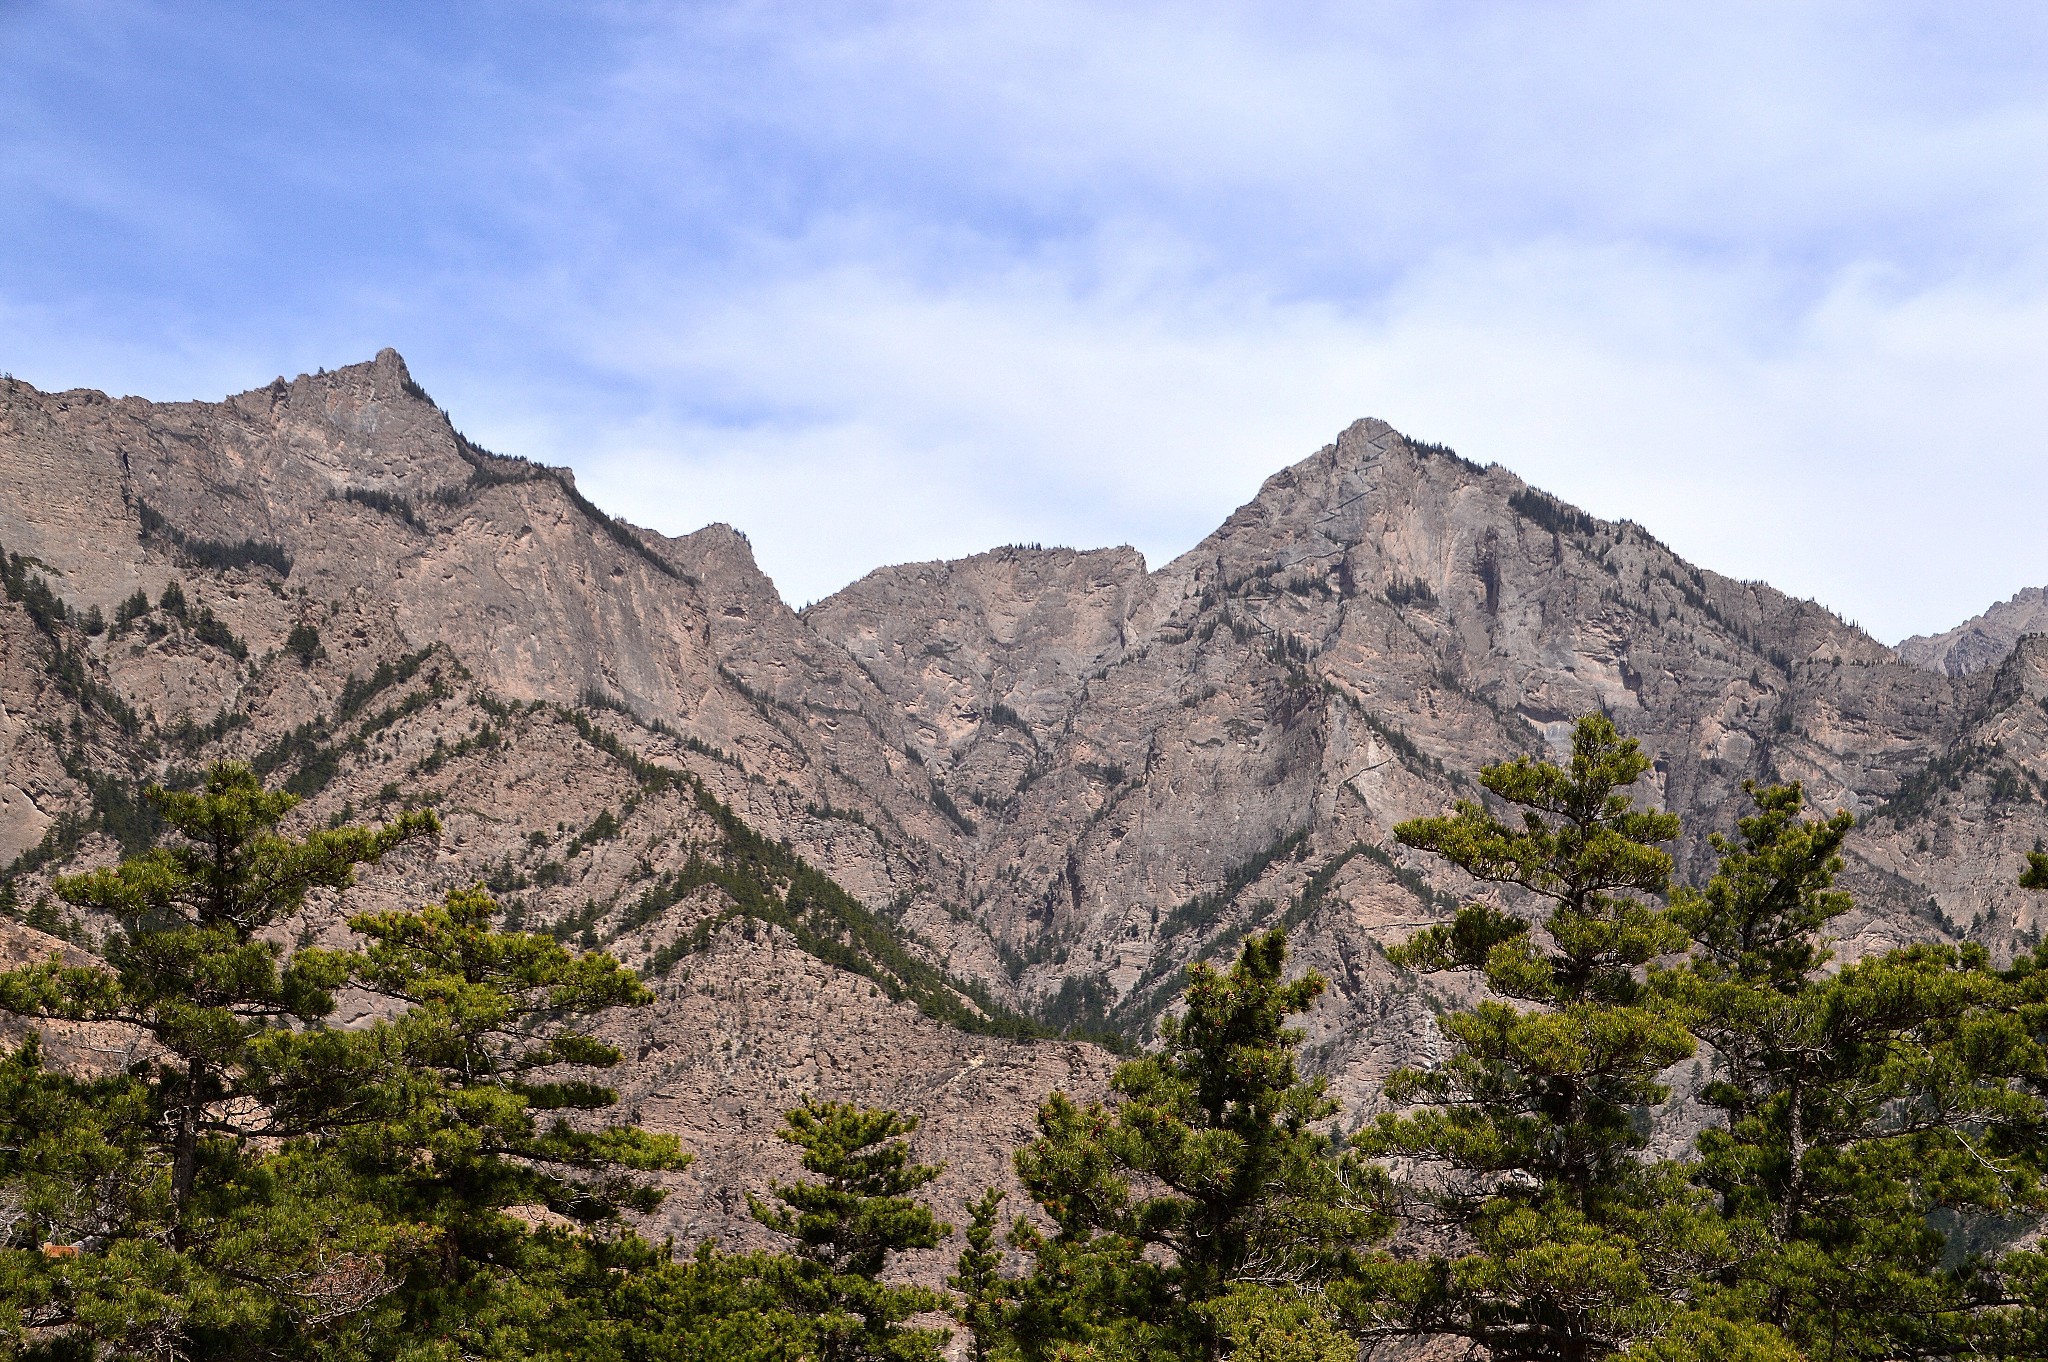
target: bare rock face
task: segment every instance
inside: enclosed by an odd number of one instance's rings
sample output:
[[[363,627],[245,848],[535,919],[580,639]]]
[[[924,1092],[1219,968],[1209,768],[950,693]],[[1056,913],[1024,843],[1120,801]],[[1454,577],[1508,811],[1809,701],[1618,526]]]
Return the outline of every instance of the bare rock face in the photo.
[[[1909,637],[1896,646],[1898,654],[1904,661],[1952,676],[1962,676],[1996,666],[2011,654],[2021,637],[2048,632],[2048,589],[2030,587],[1950,630],[1938,634]]]
[[[1148,603],[1151,587],[1142,557],[1129,548],[1089,552],[1007,548],[952,563],[929,563],[882,569],[806,612],[806,621],[847,650],[913,725],[913,736],[925,757],[948,756],[973,744],[988,722],[1008,727],[1030,744],[1039,729],[1062,718],[1078,700],[1091,674],[1128,651],[1132,621]]]
[[[36,632],[23,611],[10,609],[0,613],[0,864],[12,863],[43,840],[72,790],[56,745],[44,725],[60,700],[39,663]]]
[[[1822,608],[1691,567],[1635,525],[1601,523],[1491,468],[1361,421],[1312,458],[1280,473],[1202,545],[1140,582],[1098,571],[1085,578],[1095,610],[1076,609],[1079,555],[1005,551],[963,563],[883,570],[808,610],[806,619],[855,654],[880,688],[922,719],[932,772],[978,823],[971,900],[1028,999],[1138,1029],[1173,997],[1182,960],[1220,955],[1247,929],[1280,922],[1336,985],[1311,1026],[1321,1063],[1359,1108],[1369,1108],[1390,1065],[1432,1053],[1428,989],[1388,968],[1378,948],[1442,913],[1470,886],[1398,848],[1391,827],[1475,792],[1468,775],[1487,762],[1560,744],[1577,714],[1604,709],[1657,760],[1644,794],[1685,816],[1681,872],[1696,879],[1712,868],[1704,837],[1742,812],[1744,780],[1801,779],[1819,807],[1847,807],[1864,819],[1847,880],[1863,901],[1848,950],[1971,931],[2008,950],[2038,928],[2011,884],[2020,845],[2044,829],[2031,771],[2044,749],[2014,688],[1965,685],[1912,666]],[[1019,621],[1029,621],[1032,667],[1013,648]]]
[[[1438,1056],[1444,985],[1395,970],[1382,947],[1447,914],[1474,886],[1397,845],[1392,826],[1474,794],[1480,765],[1557,748],[1580,713],[1604,710],[1656,760],[1640,794],[1684,816],[1680,875],[1701,879],[1751,780],[1801,779],[1817,807],[1853,810],[1845,952],[1972,936],[2004,955],[2039,938],[2039,911],[2013,885],[2024,851],[2048,834],[2048,645],[2028,637],[2037,591],[1980,619],[1983,665],[1948,635],[1895,653],[1816,605],[1690,566],[1636,525],[1595,520],[1514,478],[1366,420],[1279,474],[1196,549],[1154,570],[1132,550],[1000,549],[960,561],[884,568],[798,614],[782,601],[732,527],[671,539],[615,520],[582,499],[568,473],[479,450],[385,350],[375,361],[210,403],[161,404],[0,383],[0,545],[53,594],[0,604],[0,871],[24,906],[46,898],[52,877],[147,845],[139,786],[232,757],[307,797],[296,819],[373,818],[409,803],[438,807],[447,833],[308,913],[313,938],[344,940],[343,914],[485,881],[522,923],[617,952],[655,984],[658,1006],[611,1023],[631,1062],[619,1083],[632,1109],[700,1154],[664,1214],[680,1237],[746,1238],[742,1187],[793,1167],[771,1132],[801,1093],[896,1105],[925,1117],[919,1152],[948,1162],[941,1214],[996,1178],[1049,1088],[1102,1093],[1111,1060],[1094,1046],[974,1035],[1006,1006],[1143,1040],[1178,994],[1186,962],[1225,959],[1248,930],[1278,924],[1333,986],[1308,1020],[1309,1054],[1357,1123],[1373,1112],[1390,1069]]]

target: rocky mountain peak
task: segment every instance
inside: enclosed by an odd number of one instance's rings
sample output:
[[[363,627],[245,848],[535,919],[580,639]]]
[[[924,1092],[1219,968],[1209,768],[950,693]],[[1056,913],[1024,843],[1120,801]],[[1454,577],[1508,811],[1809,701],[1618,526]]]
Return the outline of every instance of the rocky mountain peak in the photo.
[[[1907,638],[1897,645],[1897,653],[1904,661],[1952,676],[1967,675],[1999,664],[2023,636],[2048,632],[2048,589],[2032,586],[1945,632]]]

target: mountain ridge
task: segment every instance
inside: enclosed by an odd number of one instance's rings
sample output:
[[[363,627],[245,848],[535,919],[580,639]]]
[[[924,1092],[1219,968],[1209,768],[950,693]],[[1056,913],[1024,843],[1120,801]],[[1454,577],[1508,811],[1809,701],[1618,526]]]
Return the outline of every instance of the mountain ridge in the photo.
[[[1957,677],[1999,665],[2026,635],[2048,632],[2048,589],[2031,586],[1944,632],[1907,637],[1896,646],[1901,659]]]
[[[1858,813],[1844,883],[1858,894],[1843,950],[1971,937],[2006,955],[2042,930],[2012,879],[2027,847],[2048,833],[2048,645],[2021,637],[1997,664],[1954,675],[1912,663],[1818,605],[1689,565],[1638,525],[1599,520],[1518,479],[1367,419],[1272,477],[1198,546],[1155,568],[1133,549],[999,548],[961,560],[880,568],[799,612],[788,606],[730,525],[672,538],[613,518],[577,492],[573,472],[493,454],[465,438],[389,349],[372,361],[199,404],[0,386],[0,546],[22,557],[0,628],[0,866],[31,905],[57,870],[104,862],[149,834],[135,790],[215,757],[253,760],[306,790],[305,821],[435,803],[449,829],[440,848],[364,897],[403,900],[482,878],[529,924],[612,949],[653,972],[662,1002],[629,1046],[628,1098],[703,1143],[705,1182],[681,1181],[672,1224],[744,1239],[745,1217],[712,1197],[713,1169],[763,1171],[745,1156],[796,1090],[949,1111],[925,1136],[961,1176],[1001,1176],[984,1153],[1027,1125],[1039,1081],[1098,1091],[1111,1059],[1094,1046],[968,1037],[924,1015],[891,979],[839,968],[790,900],[794,871],[731,881],[734,834],[688,787],[846,893],[904,953],[1003,1007],[1142,1043],[1187,960],[1217,957],[1252,928],[1282,922],[1333,987],[1307,1020],[1311,1058],[1357,1121],[1377,1109],[1386,1072],[1437,1053],[1435,985],[1389,965],[1381,949],[1474,892],[1469,882],[1400,848],[1391,827],[1470,795],[1485,762],[1554,750],[1576,713],[1604,709],[1655,759],[1642,793],[1684,816],[1680,877],[1698,879],[1750,780],[1802,779],[1817,804]],[[978,1106],[943,1095],[999,1073]],[[58,605],[27,599],[36,576]]]

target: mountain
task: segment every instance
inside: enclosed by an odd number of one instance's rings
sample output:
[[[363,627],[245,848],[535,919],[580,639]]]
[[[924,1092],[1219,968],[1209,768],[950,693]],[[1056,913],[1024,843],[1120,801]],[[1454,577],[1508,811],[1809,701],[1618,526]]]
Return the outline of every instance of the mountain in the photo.
[[[1950,630],[1938,634],[1910,637],[1897,645],[1898,656],[1911,663],[1959,677],[2000,664],[2025,636],[2048,632],[2048,590],[2032,586]]]
[[[1198,547],[1154,570],[1135,551],[1004,548],[956,562],[885,567],[798,614],[781,601],[738,531],[717,525],[675,540],[612,518],[580,496],[572,473],[488,452],[464,438],[389,349],[369,363],[274,384],[218,403],[158,404],[0,382],[0,547],[11,554],[0,624],[0,876],[41,926],[70,927],[43,901],[56,871],[105,862],[155,835],[139,787],[233,756],[304,796],[309,823],[432,803],[448,829],[439,846],[366,878],[352,905],[422,898],[483,878],[524,924],[613,949],[649,974],[661,1001],[628,1023],[625,1099],[702,1154],[664,1213],[678,1233],[744,1236],[747,1215],[728,1190],[789,1169],[768,1131],[800,1092],[890,1103],[925,1115],[920,1153],[949,1161],[942,1210],[996,1176],[1046,1089],[1099,1092],[1114,1056],[1084,1041],[1027,1038],[1050,1029],[1143,1042],[1192,959],[1220,957],[1250,929],[1279,921],[1334,986],[1309,1019],[1312,1059],[1362,1120],[1390,1067],[1436,1054],[1436,986],[1389,966],[1381,947],[1447,912],[1472,886],[1393,843],[1392,825],[1473,795],[1479,765],[1563,743],[1575,714],[1603,708],[1657,760],[1645,793],[1685,817],[1682,875],[1708,871],[1707,833],[1732,826],[1746,780],[1802,779],[1818,804],[1858,814],[1845,882],[1859,897],[1843,949],[1972,936],[2002,955],[2039,937],[2039,918],[2012,883],[2025,851],[2048,834],[2048,644],[2020,635],[1982,667],[1893,652],[1818,605],[1692,567],[1635,524],[1599,521],[1492,467],[1365,420],[1277,475]],[[343,931],[331,901],[302,924],[305,940]]]

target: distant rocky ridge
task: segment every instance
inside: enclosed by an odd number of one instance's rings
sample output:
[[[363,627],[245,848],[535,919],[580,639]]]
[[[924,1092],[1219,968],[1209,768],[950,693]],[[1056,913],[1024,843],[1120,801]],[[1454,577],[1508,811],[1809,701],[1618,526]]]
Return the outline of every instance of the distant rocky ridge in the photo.
[[[2024,636],[2048,632],[2048,589],[2031,586],[1950,630],[1938,634],[1909,637],[1896,646],[1899,655],[1904,661],[1958,677],[2001,664]]]
[[[482,878],[525,924],[614,949],[653,980],[661,1002],[621,1025],[631,1108],[701,1152],[666,1212],[679,1233],[744,1236],[746,1209],[716,1189],[787,1170],[768,1131],[800,1092],[889,1103],[926,1115],[922,1153],[947,1160],[946,1209],[993,1177],[1048,1087],[1099,1092],[1114,1057],[1091,1043],[1017,1039],[1025,1024],[1144,1041],[1191,959],[1222,957],[1251,928],[1279,922],[1334,987],[1309,1019],[1312,1058],[1361,1121],[1390,1067],[1436,1053],[1435,986],[1391,967],[1381,950],[1473,889],[1392,841],[1393,824],[1473,795],[1479,765],[1561,742],[1575,714],[1603,708],[1657,759],[1645,793],[1685,816],[1682,874],[1707,872],[1706,834],[1733,824],[1745,779],[1803,779],[1818,804],[1858,813],[1846,882],[1860,898],[1843,949],[1972,936],[2002,955],[2040,936],[2036,910],[2012,884],[2025,852],[2048,834],[2048,649],[2006,605],[1967,666],[1952,646],[1895,653],[1820,607],[1687,565],[1639,526],[1599,521],[1519,481],[1368,420],[1277,475],[1200,546],[1154,570],[1134,550],[1001,549],[956,562],[886,567],[798,614],[783,603],[737,531],[717,525],[675,540],[613,519],[579,495],[572,474],[485,451],[463,437],[388,349],[373,361],[208,403],[166,404],[0,384],[0,548],[14,555],[0,616],[0,875],[46,927],[51,875],[111,859],[154,835],[139,787],[233,756],[306,796],[300,819],[373,818],[408,803],[433,803],[448,828],[439,846],[371,876],[354,903],[418,899]],[[320,905],[306,931],[340,932],[335,904]]]

